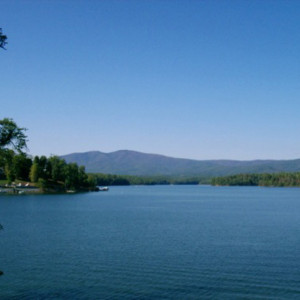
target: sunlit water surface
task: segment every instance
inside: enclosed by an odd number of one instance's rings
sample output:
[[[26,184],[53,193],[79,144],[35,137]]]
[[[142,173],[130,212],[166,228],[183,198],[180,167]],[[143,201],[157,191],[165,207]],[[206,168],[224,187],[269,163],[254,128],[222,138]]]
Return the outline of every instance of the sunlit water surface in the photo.
[[[300,188],[217,187],[201,186],[140,186],[136,187],[112,187],[109,192],[63,195],[0,196],[0,223],[5,227],[0,233],[0,269],[5,273],[0,278],[0,299],[203,299],[207,298],[230,299],[300,299]]]

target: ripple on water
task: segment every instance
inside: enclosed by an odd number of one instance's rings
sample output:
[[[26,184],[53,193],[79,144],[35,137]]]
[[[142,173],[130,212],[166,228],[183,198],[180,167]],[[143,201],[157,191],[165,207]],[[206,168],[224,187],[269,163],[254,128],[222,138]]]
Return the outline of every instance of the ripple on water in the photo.
[[[0,218],[5,227],[0,240],[0,264],[5,273],[0,279],[0,299],[200,299],[210,298],[275,299],[300,298],[300,246],[299,235],[300,221],[298,216],[300,192],[294,189],[280,190],[280,195],[274,189],[222,189],[181,186],[177,187],[133,188],[129,187],[110,190],[109,194],[99,197],[94,194],[70,195],[66,198],[40,197],[8,198],[0,197]]]

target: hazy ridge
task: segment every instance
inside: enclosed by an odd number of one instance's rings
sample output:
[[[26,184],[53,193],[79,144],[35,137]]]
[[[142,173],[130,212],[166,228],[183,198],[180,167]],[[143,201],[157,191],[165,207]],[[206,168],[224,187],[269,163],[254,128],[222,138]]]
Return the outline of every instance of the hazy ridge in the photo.
[[[176,158],[155,154],[149,154],[135,151],[125,150],[120,150],[114,152],[106,153],[98,151],[93,151],[78,153],[73,153],[61,156],[68,162],[75,162],[80,165],[84,165],[87,172],[95,172],[125,175],[139,175],[143,176],[154,175],[183,176],[220,176],[244,173],[265,173],[288,172],[296,172],[300,171],[300,159],[288,160],[255,160],[249,161],[227,160],[197,160]]]

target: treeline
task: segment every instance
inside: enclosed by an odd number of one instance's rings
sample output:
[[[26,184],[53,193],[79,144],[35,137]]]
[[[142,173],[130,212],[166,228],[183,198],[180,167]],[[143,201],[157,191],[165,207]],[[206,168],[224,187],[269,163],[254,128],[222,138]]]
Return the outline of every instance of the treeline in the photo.
[[[257,174],[241,174],[229,176],[212,178],[211,183],[212,185],[229,186],[255,186],[290,187],[300,187],[300,171],[295,173],[275,173],[269,174],[271,173]]]
[[[48,158],[45,156],[35,156],[33,159],[24,153],[17,154],[11,150],[8,150],[0,152],[0,178],[5,179],[10,183],[16,180],[25,181],[29,181],[44,190],[72,190],[91,189],[95,187],[95,179],[91,176],[87,175],[83,166],[79,166],[75,163],[67,163],[62,159],[56,156],[52,156]]]
[[[143,176],[121,175],[117,175],[98,173],[88,174],[95,180],[96,184],[100,186],[129,185],[158,185],[181,184],[193,184],[208,183],[208,179],[201,177],[185,178],[161,176]]]
[[[0,121],[0,179],[7,180],[8,184],[16,180],[26,181],[30,181],[43,190],[54,191],[66,190],[70,189],[73,190],[90,189],[95,188],[95,181],[93,177],[87,175],[83,166],[79,166],[75,163],[67,163],[62,159],[56,156],[52,156],[48,158],[45,156],[37,156],[33,158],[30,157],[23,151],[27,149],[27,137],[25,134],[26,129],[18,127],[16,123],[11,119],[5,118]]]
[[[4,151],[0,152],[0,179],[4,179],[11,183],[17,180],[29,182],[33,183],[37,186],[46,191],[53,190],[70,190],[93,189],[97,186],[114,186],[137,185],[159,185],[182,184],[189,184],[193,185],[209,183],[209,179],[202,177],[178,177],[156,176],[143,176],[117,175],[98,173],[87,174],[83,166],[79,166],[75,163],[67,163],[62,159],[57,156],[52,156],[48,158],[45,156],[36,156],[32,158],[23,153],[18,154],[11,150]]]

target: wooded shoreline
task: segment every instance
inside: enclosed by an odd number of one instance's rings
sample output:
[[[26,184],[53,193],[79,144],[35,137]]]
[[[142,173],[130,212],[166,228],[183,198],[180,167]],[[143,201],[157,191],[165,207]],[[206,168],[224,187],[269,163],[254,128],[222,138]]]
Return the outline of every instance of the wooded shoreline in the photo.
[[[179,177],[157,176],[141,176],[121,175],[105,174],[99,173],[95,174],[91,173],[86,175],[94,185],[90,185],[67,189],[63,182],[54,182],[50,180],[44,183],[44,186],[40,186],[39,183],[18,183],[8,184],[9,181],[1,180],[0,185],[0,194],[62,194],[67,193],[97,191],[97,186],[119,186],[142,185],[199,185],[204,184],[214,186],[251,186],[274,187],[300,187],[300,172],[295,173],[275,173],[253,174],[240,174],[228,176],[209,178],[197,177],[183,178]]]
[[[211,184],[215,186],[254,186],[277,187],[300,187],[300,172],[289,173],[285,172],[275,173],[251,174],[241,174],[233,175],[229,176],[217,177],[211,179]]]

